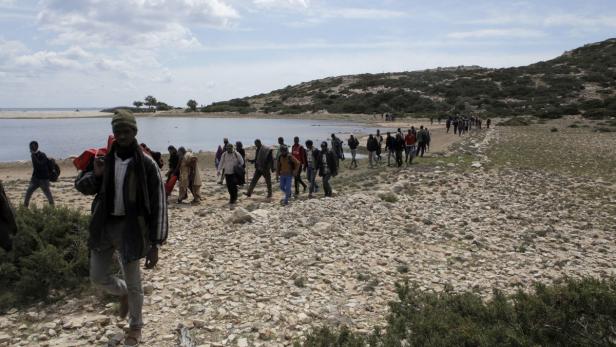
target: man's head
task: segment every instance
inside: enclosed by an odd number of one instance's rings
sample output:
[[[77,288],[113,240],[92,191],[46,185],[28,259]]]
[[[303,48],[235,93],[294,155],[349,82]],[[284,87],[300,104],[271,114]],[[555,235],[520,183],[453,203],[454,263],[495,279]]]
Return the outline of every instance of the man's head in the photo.
[[[332,139],[335,138],[335,134],[332,133],[331,136]]]
[[[377,128],[376,135],[378,136],[380,134],[380,130],[378,129]]]
[[[280,148],[280,155],[284,157],[286,157],[288,155],[289,151],[287,146],[285,145],[281,145]]]
[[[178,152],[180,155],[184,155],[186,153],[186,149],[184,147],[180,147],[178,150]]]
[[[262,145],[261,141],[260,139],[256,139],[254,142],[254,143],[256,147],[256,148],[260,148]]]
[[[313,145],[313,141],[311,140],[307,140],[305,143],[307,148],[310,149],[311,149]]]
[[[124,110],[117,110],[112,119],[112,128],[114,135],[116,143],[121,147],[128,147],[135,143],[138,130],[135,116],[131,112]]]
[[[327,148],[328,146],[326,141],[323,141],[321,144],[321,149],[323,150],[327,150]]]
[[[243,148],[243,145],[241,141],[236,141],[236,145],[235,145],[237,149],[239,149]]]
[[[408,131],[408,134],[411,134],[412,132],[412,131],[410,128]]]
[[[30,152],[33,153],[37,152],[39,147],[38,142],[36,141],[31,141],[29,145]]]
[[[229,143],[229,142],[228,138],[223,138],[224,147],[226,148]]]
[[[226,150],[228,153],[232,153],[234,149],[232,144],[227,144],[226,146]]]
[[[283,137],[279,137],[278,139],[278,143],[279,145],[283,145],[284,144],[284,140]]]
[[[171,154],[175,154],[177,153],[177,149],[172,145],[168,146],[168,152]]]
[[[419,129],[424,129],[423,125],[419,127],[421,128]]]
[[[387,132],[387,135],[389,138],[391,134],[389,133],[391,132]]]
[[[294,144],[299,144],[300,140],[299,142],[299,137],[295,136],[294,139]]]

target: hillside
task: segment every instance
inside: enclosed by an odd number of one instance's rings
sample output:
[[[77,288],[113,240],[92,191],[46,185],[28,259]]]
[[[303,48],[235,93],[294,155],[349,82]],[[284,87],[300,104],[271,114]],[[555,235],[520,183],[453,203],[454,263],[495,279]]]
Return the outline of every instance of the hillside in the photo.
[[[290,114],[315,112],[363,114],[390,112],[405,115],[436,115],[451,112],[470,112],[485,116],[531,115],[546,118],[557,118],[564,115],[581,114],[589,118],[602,118],[616,115],[616,37],[598,43],[590,44],[568,52],[552,60],[521,67],[491,69],[474,66],[466,66],[409,72],[355,75],[332,77],[303,83],[255,96],[215,103],[203,108],[203,112],[216,112],[227,111],[243,113],[257,112]]]

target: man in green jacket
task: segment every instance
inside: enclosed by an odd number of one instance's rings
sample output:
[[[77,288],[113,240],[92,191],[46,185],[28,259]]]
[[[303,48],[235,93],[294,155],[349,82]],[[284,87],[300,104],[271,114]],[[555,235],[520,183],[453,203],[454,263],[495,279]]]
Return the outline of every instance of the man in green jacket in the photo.
[[[92,217],[89,229],[90,233],[88,244],[91,251],[90,264],[90,276],[93,283],[107,292],[120,297],[120,317],[129,316],[129,327],[124,340],[125,346],[137,346],[141,341],[143,294],[140,270],[140,259],[146,257],[146,267],[150,268],[156,265],[158,258],[158,247],[167,239],[168,227],[166,197],[160,171],[154,160],[144,153],[136,140],[137,124],[135,117],[129,111],[120,110],[112,117],[112,128],[116,140],[106,157],[96,159],[93,171],[80,174],[75,183],[76,189],[86,195],[96,195],[92,205]],[[110,273],[115,250],[119,253],[125,279],[117,278]]]

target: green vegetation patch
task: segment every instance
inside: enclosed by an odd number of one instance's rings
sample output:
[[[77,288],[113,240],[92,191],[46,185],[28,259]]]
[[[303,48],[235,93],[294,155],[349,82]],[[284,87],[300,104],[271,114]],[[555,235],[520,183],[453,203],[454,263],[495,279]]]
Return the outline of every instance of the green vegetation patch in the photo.
[[[507,296],[496,290],[491,300],[485,301],[478,295],[471,292],[457,293],[447,290],[442,293],[423,292],[407,284],[397,286],[398,301],[390,303],[390,312],[384,329],[377,329],[371,334],[355,333],[344,327],[322,327],[310,333],[303,342],[296,342],[296,346],[314,347],[415,346],[607,346],[616,343],[616,279],[599,280],[587,278],[579,280],[569,279],[560,284],[550,285],[537,284],[531,293],[520,292]]]
[[[89,266],[87,241],[88,233],[88,217],[84,216],[77,211],[64,208],[47,207],[41,208],[35,208],[29,209],[22,207],[17,210],[16,217],[18,231],[13,238],[13,249],[7,253],[0,247],[0,310],[5,310],[16,305],[26,304],[41,300],[49,301],[58,298],[61,291],[74,289],[85,283],[89,273]]]

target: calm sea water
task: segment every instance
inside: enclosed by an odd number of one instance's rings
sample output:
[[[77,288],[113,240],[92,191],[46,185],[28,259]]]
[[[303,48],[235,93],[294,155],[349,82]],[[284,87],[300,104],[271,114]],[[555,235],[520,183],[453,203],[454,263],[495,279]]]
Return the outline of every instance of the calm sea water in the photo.
[[[356,124],[332,121],[260,119],[200,118],[138,118],[139,133],[137,141],[145,143],[152,149],[165,153],[168,145],[183,146],[194,150],[215,151],[225,136],[233,142],[241,140],[245,147],[252,146],[255,138],[260,138],[264,144],[271,145],[276,143],[279,136],[285,137],[285,143],[292,143],[293,136],[299,136],[302,143],[311,138],[317,145],[320,141],[329,139],[331,133],[367,133],[375,130]],[[110,118],[79,118],[77,119],[0,119],[0,162],[16,161],[29,159],[28,143],[32,140],[38,141],[42,151],[55,158],[65,158],[82,153],[85,149],[105,146],[107,137],[111,134]]]

